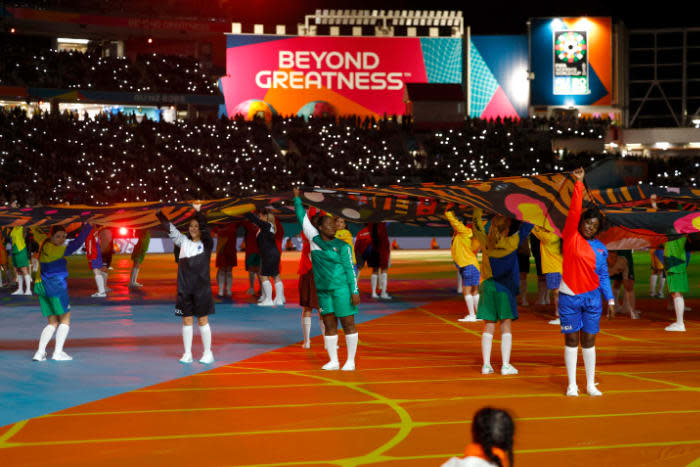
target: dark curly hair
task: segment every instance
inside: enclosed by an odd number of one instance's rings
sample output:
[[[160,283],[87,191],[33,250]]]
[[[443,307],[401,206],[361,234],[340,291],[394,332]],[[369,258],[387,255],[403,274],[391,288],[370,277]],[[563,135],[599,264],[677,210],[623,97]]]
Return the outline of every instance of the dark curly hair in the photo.
[[[579,222],[579,228],[583,222],[588,219],[597,218],[599,221],[599,228],[594,237],[607,229],[608,227],[607,221],[601,210],[596,206],[594,206],[587,209],[582,213],[581,218]]]
[[[484,453],[490,462],[500,467],[503,467],[500,459],[492,451],[493,448],[500,448],[507,454],[510,466],[513,466],[513,443],[515,427],[513,420],[509,414],[503,410],[490,407],[485,407],[476,412],[472,421],[472,433],[473,441],[479,444],[483,449]]]

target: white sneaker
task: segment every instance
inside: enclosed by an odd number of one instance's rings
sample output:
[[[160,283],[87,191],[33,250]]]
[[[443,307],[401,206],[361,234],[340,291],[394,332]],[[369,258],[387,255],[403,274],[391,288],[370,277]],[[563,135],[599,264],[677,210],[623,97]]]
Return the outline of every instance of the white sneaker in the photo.
[[[681,323],[675,322],[665,328],[666,331],[685,332],[686,330],[684,323]]]
[[[501,368],[501,374],[504,375],[513,375],[518,374],[518,370],[513,366],[510,364],[504,364]]]
[[[208,351],[203,354],[203,355],[199,362],[203,364],[211,364],[215,362],[212,351]]]
[[[330,361],[321,367],[324,370],[339,370],[339,362],[336,362]]]
[[[274,303],[275,306],[284,306],[285,302],[284,303],[284,299],[278,299],[276,298],[273,303]]]
[[[632,311],[630,315],[631,315],[631,319],[635,320],[640,318],[640,312],[636,310],[634,311]]]
[[[485,375],[488,374],[492,374],[494,373],[494,369],[493,368],[490,364],[486,364],[482,366],[482,368],[481,373]]]
[[[22,289],[19,289],[17,290],[10,295],[24,295],[24,293]]]
[[[46,352],[43,352],[37,351],[34,355],[32,359],[34,361],[45,361],[46,359]]]
[[[371,298],[376,299],[380,298],[378,297],[380,296],[375,293],[377,292],[373,292],[371,296]]]
[[[310,341],[306,341],[302,344],[302,348],[306,349],[310,349],[311,348],[311,344]]]
[[[257,303],[263,303],[261,302],[265,301],[265,297],[266,296],[262,295],[257,299]]]
[[[263,301],[258,303],[258,306],[267,307],[271,307],[275,306],[275,304],[271,299],[267,299]]]
[[[548,324],[553,325],[560,325],[561,323],[559,318],[555,318],[557,319],[550,320],[548,323]]]
[[[577,385],[569,385],[566,392],[566,396],[573,397],[578,397],[579,394],[578,387]]]
[[[355,369],[355,362],[353,361],[346,361],[341,370],[344,371],[354,371]]]
[[[52,359],[58,361],[70,361],[74,359],[66,353],[62,351],[63,352],[58,353],[54,352],[53,356],[52,354]]]
[[[93,298],[104,298],[107,296],[106,293],[102,292],[97,292],[93,294],[90,296]]]
[[[463,289],[461,288],[457,288],[457,293],[459,294],[463,294]]]
[[[587,386],[587,392],[590,396],[599,397],[597,396],[602,396],[602,392],[598,390],[596,386],[599,383],[595,383],[597,384],[593,386]]]
[[[218,292],[217,296],[218,294],[218,298],[219,296],[220,298],[224,297],[224,296],[223,292]]]
[[[649,294],[650,298],[657,298],[657,294],[655,293],[651,293]]]
[[[477,320],[477,319],[476,315],[467,314],[464,318],[457,319],[459,320],[457,321],[464,322],[476,322]]]
[[[388,293],[384,292],[383,291],[380,295],[381,300],[382,299],[391,300],[392,298]]]
[[[24,293],[25,296],[31,296],[32,294],[32,293],[31,289],[27,289]]]
[[[184,353],[180,360],[178,360],[182,363],[192,363],[193,361],[192,354],[190,353]]]

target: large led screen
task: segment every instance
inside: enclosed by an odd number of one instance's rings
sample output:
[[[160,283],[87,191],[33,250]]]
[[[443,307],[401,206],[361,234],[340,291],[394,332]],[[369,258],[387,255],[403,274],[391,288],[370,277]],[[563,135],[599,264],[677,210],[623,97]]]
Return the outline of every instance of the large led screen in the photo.
[[[599,105],[608,106],[612,104],[612,23],[610,18],[583,18],[540,18],[531,20],[530,37],[530,55],[531,71],[534,75],[531,85],[531,104],[536,106],[541,105],[562,105],[566,106],[583,105]]]
[[[247,112],[256,105],[264,106],[265,111],[282,115],[331,114],[364,116],[401,115],[405,113],[404,83],[462,83],[462,38],[366,37],[227,35],[226,74],[220,81],[228,117]]]

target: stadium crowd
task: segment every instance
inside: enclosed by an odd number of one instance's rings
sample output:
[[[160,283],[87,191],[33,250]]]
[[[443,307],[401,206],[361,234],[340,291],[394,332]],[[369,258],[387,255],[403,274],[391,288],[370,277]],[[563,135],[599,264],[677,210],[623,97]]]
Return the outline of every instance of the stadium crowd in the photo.
[[[104,57],[98,49],[87,53],[68,51],[60,51],[8,41],[0,44],[0,54],[3,58],[0,62],[0,86],[11,86],[109,91],[184,94],[215,95],[219,93],[215,80],[206,73],[196,58],[176,55],[139,54],[133,62],[124,57]]]
[[[287,191],[296,186],[355,186],[426,182],[451,183],[463,180],[562,171],[603,158],[607,154],[589,154],[563,157],[551,150],[551,139],[563,132],[601,139],[606,130],[604,123],[584,120],[569,123],[538,119],[496,121],[468,120],[463,128],[419,133],[407,122],[353,118],[330,119],[274,118],[271,123],[238,119],[194,120],[169,123],[144,120],[139,123],[133,116],[115,115],[79,120],[72,114],[36,114],[30,120],[22,110],[0,111],[0,203],[38,204],[63,203],[102,204],[131,201],[176,201],[185,199],[242,196],[264,192]],[[694,184],[698,171],[697,163],[685,158],[649,159],[652,183],[673,186]]]

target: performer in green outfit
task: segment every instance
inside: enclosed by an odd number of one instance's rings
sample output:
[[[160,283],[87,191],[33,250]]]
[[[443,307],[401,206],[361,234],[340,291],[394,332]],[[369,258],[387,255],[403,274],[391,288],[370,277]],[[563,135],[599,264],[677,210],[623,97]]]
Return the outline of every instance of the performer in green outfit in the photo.
[[[10,235],[12,248],[12,263],[15,268],[18,286],[18,289],[11,295],[32,295],[31,286],[31,277],[29,269],[29,255],[24,236],[24,228],[21,226],[16,226],[12,228]]]
[[[348,244],[342,240],[335,238],[336,226],[333,218],[326,216],[316,217],[317,223],[315,227],[308,217],[299,196],[299,190],[294,188],[295,213],[304,233],[310,243],[314,277],[320,309],[325,326],[324,342],[330,359],[322,368],[326,370],[339,370],[337,344],[337,320],[339,319],[344,330],[348,354],[347,360],[341,370],[350,371],[355,370],[355,358],[358,341],[358,334],[355,326],[354,315],[358,313],[358,307],[360,299],[352,258],[352,253]]]
[[[685,306],[683,293],[688,293],[689,289],[685,245],[688,238],[684,236],[667,242],[664,246],[664,264],[667,280],[667,286],[671,296],[676,316],[676,321],[664,329],[667,331],[686,332],[683,317]]]
[[[143,285],[137,282],[140,267],[144,260],[150,244],[150,231],[147,229],[141,229],[137,231],[137,243],[134,247],[131,256],[133,264],[130,276],[129,288],[143,287],[141,286]]]

